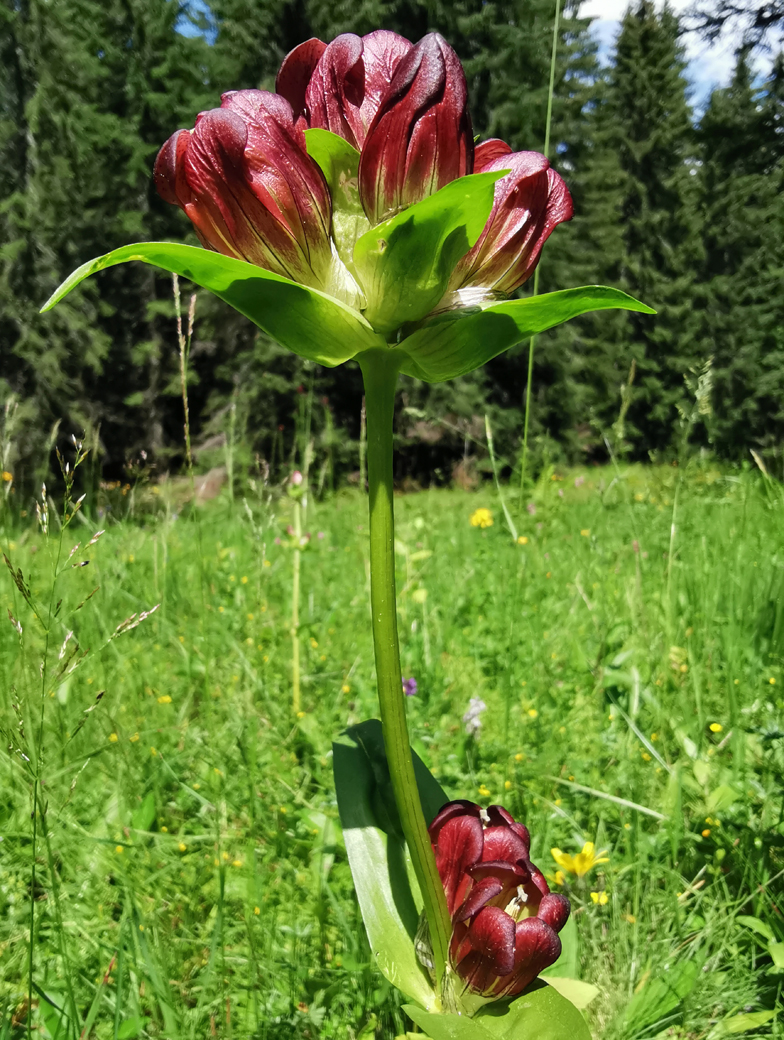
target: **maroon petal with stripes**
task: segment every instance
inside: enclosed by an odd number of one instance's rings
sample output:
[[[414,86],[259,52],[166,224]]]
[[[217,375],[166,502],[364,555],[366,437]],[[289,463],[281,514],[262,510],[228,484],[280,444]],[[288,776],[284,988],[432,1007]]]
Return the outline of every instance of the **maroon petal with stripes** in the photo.
[[[364,136],[360,110],[364,96],[364,66],[362,60],[363,43],[360,37],[353,34],[343,34],[331,42],[326,48],[314,69],[306,90],[305,103],[309,126],[328,130],[347,140],[354,147],[359,149]]]
[[[297,46],[285,57],[276,77],[276,92],[289,102],[296,120],[304,119],[306,124],[306,91],[315,68],[327,47],[322,41],[314,37]]]
[[[412,47],[399,63],[365,139],[359,166],[359,187],[362,204],[371,223],[376,224],[411,204],[422,200],[456,178],[473,172],[473,137],[467,105],[467,88],[462,66],[454,51],[438,33],[431,33]]]
[[[163,146],[156,161],[155,178],[158,191],[165,200],[180,206],[189,216],[203,244],[219,252],[245,260],[305,284],[320,288],[326,280],[332,259],[330,235],[331,201],[323,174],[306,152],[303,131],[296,127],[290,105],[281,97],[264,91],[249,90],[224,94],[220,108],[200,114],[192,131],[179,131]]]
[[[496,183],[494,204],[484,230],[476,244],[459,263],[450,281],[450,290],[479,286],[509,294],[529,278],[536,266],[544,243],[558,224],[571,219],[574,212],[571,197],[560,175],[552,169],[544,156],[534,152],[513,153],[501,141],[489,141],[477,148],[477,167],[485,171],[511,170]]]

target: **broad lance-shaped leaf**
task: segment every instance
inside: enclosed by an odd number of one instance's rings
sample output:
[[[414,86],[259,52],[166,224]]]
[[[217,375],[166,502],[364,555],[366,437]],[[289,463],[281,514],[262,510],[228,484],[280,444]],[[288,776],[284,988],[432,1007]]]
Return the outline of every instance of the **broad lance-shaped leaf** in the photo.
[[[425,971],[416,956],[415,943],[422,901],[404,841],[395,803],[383,743],[381,725],[378,720],[370,720],[348,729],[333,745],[333,763],[336,791],[344,840],[360,907],[376,965],[385,977],[406,995],[426,1008],[434,1006],[435,994]],[[449,799],[416,754],[412,752],[416,776],[426,820],[430,821]]]
[[[379,333],[388,334],[404,323],[419,321],[432,310],[444,295],[451,275],[458,261],[477,242],[492,207],[495,183],[506,171],[495,171],[462,177],[451,182],[434,194],[368,231],[357,241],[354,251],[354,269],[368,301],[365,317]]]
[[[327,181],[332,199],[332,234],[340,259],[356,277],[353,260],[354,248],[358,239],[369,230],[370,225],[360,201],[358,187],[358,173],[359,153],[348,141],[327,130],[315,128],[304,131],[308,153],[320,167]]]
[[[581,1013],[571,1002],[539,979],[511,1003],[500,1001],[487,1005],[472,1019],[452,1014],[435,1014],[407,1004],[403,1008],[416,1024],[433,1040],[591,1040],[591,1034]]]
[[[444,313],[403,340],[398,346],[410,357],[402,366],[401,372],[429,382],[444,381],[472,371],[532,335],[540,333],[587,312],[608,309],[621,309],[650,314],[657,312],[620,290],[602,286],[585,286],[522,299],[496,303],[470,313],[457,311]]]
[[[164,242],[133,244],[120,248],[81,266],[65,280],[41,310],[49,310],[88,276],[112,266],[132,260],[138,260],[182,276],[210,291],[248,318],[283,346],[300,355],[328,367],[337,366],[365,350],[386,345],[358,312],[320,291],[306,287],[249,263],[199,247]]]

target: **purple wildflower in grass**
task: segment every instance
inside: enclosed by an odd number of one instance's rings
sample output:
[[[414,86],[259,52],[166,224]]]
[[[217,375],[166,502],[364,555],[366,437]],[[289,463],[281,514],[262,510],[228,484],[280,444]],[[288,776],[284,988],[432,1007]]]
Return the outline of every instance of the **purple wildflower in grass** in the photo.
[[[527,512],[532,516],[536,514],[536,505],[532,502],[527,505]]]
[[[412,677],[408,679],[403,678],[402,687],[405,696],[415,696],[418,688],[416,679]]]

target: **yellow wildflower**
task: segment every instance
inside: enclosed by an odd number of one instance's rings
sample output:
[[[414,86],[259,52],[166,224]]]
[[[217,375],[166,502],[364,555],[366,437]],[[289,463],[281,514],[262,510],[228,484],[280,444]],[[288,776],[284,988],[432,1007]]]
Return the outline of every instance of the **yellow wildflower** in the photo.
[[[259,907],[255,906],[253,911],[254,915],[259,916],[261,911]]]
[[[11,472],[6,471],[2,471],[2,480],[7,483],[13,481],[13,476]]]
[[[109,738],[108,738],[111,743],[114,743],[118,741],[118,737],[117,733],[113,732],[109,735]]]
[[[582,537],[589,537],[590,535],[590,529],[581,529],[580,533]]]
[[[487,528],[493,525],[493,519],[491,511],[484,507],[480,507],[471,515],[470,520],[471,525],[483,529]]]
[[[172,703],[172,698],[168,695],[162,695],[157,698],[158,703],[162,705],[168,704]]]
[[[712,722],[709,727],[710,731],[717,734],[723,732],[723,724],[716,722]]]
[[[585,842],[582,851],[574,856],[563,852],[558,848],[551,848],[551,854],[559,867],[580,877],[584,876],[596,866],[600,864],[610,862],[605,850],[596,853],[594,842]]]
[[[532,719],[536,719],[538,716],[538,710],[532,707],[527,710],[527,715]]]
[[[606,892],[596,892],[592,891],[590,895],[592,902],[596,905],[606,905],[608,901],[608,896]]]
[[[524,545],[528,544],[529,540],[527,536],[520,535],[517,540],[518,544],[523,545]]]
[[[178,847],[180,852],[185,852],[187,849],[186,843],[180,842]]]
[[[555,883],[560,886],[564,885],[566,881],[565,874],[560,870],[556,870],[554,877]]]

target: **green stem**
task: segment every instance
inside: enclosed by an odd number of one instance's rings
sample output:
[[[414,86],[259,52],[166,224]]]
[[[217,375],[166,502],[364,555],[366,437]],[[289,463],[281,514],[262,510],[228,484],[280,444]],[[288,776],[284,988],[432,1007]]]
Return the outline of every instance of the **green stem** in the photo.
[[[369,500],[372,627],[383,737],[393,790],[404,834],[422,896],[431,939],[436,973],[440,989],[446,965],[451,928],[444,891],[437,869],[422,808],[415,776],[407,726],[398,641],[395,582],[393,482],[393,418],[396,384],[402,356],[398,351],[378,349],[365,352],[358,359],[363,374],[366,399]]]
[[[533,364],[535,340],[536,336],[530,336],[525,404],[523,447],[521,465],[520,503],[521,507],[524,494],[527,468],[529,419],[532,388]],[[545,133],[544,152],[545,157],[549,158],[550,137],[558,36],[560,17],[560,8],[561,0],[556,0],[553,30]],[[534,274],[533,297],[537,296],[539,291],[539,283],[540,269],[538,264]]]

